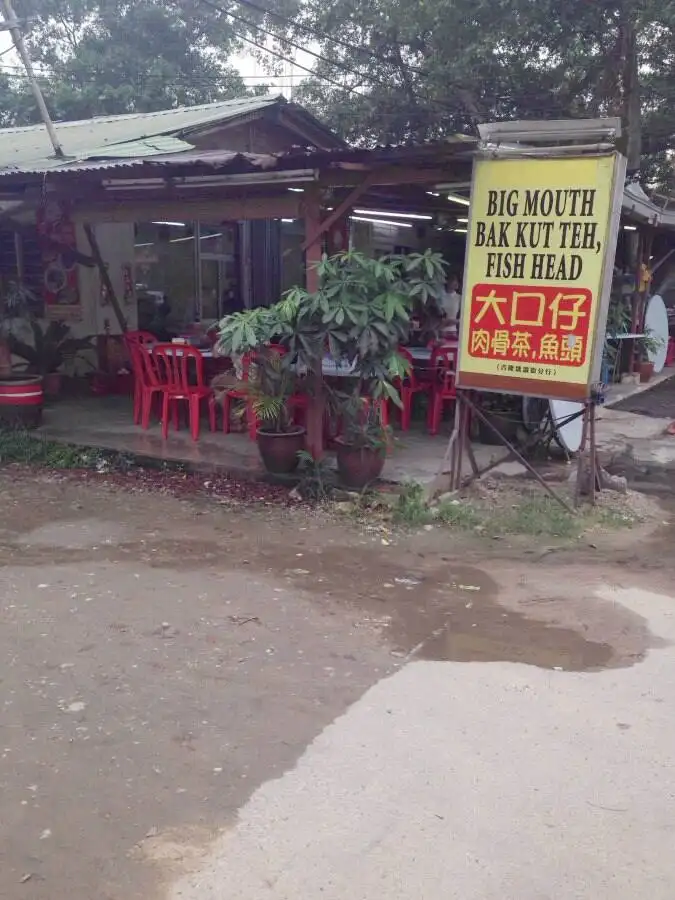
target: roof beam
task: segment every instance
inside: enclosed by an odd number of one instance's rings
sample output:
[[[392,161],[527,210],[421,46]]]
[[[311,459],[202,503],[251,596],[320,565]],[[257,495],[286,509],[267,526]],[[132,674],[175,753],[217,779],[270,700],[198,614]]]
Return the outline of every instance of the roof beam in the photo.
[[[361,183],[354,187],[337,207],[324,219],[320,222],[316,231],[306,238],[300,248],[302,252],[306,251],[309,247],[313,245],[341,218],[351,209],[356,202],[368,189],[371,185],[372,181],[372,173],[368,173]]]
[[[300,217],[300,195],[290,191],[280,196],[229,198],[213,199],[213,191],[207,199],[192,199],[188,196],[172,199],[141,196],[125,199],[113,197],[95,202],[80,201],[73,206],[72,217],[75,222],[106,223],[148,221],[181,217],[181,219],[223,221],[243,221],[252,219],[295,218]]]

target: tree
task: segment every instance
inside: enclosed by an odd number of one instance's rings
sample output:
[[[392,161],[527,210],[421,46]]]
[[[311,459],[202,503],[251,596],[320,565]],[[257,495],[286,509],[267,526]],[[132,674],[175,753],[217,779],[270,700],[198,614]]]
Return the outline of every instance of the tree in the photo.
[[[644,175],[662,180],[671,168],[664,164],[675,143],[675,104],[675,2],[668,0],[498,0],[382,0],[278,0],[268,19],[268,27],[294,41],[318,40],[315,77],[305,83],[300,97],[347,139],[363,144],[432,139],[454,132],[471,132],[480,120],[621,115],[628,135],[629,168],[636,168],[641,159]]]
[[[216,19],[208,9],[205,14],[198,0],[143,0],[115,3],[107,0],[16,0],[17,15],[30,21],[27,42],[52,114],[57,119],[87,118],[96,115],[151,111],[245,95],[247,91],[239,72],[227,62],[228,56],[239,48],[238,40],[222,18]],[[16,78],[10,107],[16,121],[39,121],[26,81]],[[17,97],[23,101],[17,110]]]

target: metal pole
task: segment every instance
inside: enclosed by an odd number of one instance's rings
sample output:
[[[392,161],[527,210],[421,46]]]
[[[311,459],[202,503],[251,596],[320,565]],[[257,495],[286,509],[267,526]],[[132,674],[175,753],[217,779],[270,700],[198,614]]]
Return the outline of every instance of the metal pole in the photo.
[[[471,412],[479,418],[500,440],[500,441],[523,466],[530,472],[549,494],[554,499],[568,512],[574,516],[574,511],[564,499],[558,495],[554,491],[541,475],[515,447],[508,439],[504,437],[492,423],[485,417],[480,408],[475,405],[472,401],[464,396],[464,402]]]
[[[37,81],[30,58],[18,25],[18,21],[11,4],[11,0],[2,0],[2,6],[6,22],[17,51],[23,63],[42,120],[45,126],[56,157],[65,159],[65,154],[58,139],[40,87]]]

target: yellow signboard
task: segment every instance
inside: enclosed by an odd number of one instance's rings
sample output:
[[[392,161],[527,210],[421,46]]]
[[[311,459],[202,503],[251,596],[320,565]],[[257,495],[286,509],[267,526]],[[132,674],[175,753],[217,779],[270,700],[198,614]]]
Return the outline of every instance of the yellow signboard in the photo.
[[[623,185],[624,161],[617,153],[573,158],[526,158],[484,159],[475,161],[465,267],[457,383],[459,387],[576,400],[585,400],[598,376]]]

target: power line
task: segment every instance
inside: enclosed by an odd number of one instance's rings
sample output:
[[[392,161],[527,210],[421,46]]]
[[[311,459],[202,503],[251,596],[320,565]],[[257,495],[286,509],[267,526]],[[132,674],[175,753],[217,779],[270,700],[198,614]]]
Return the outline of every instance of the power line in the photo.
[[[344,71],[349,74],[362,79],[366,78],[384,86],[384,83],[364,73],[359,72],[339,61],[334,61],[324,56],[306,48],[290,39],[283,38],[271,31],[251,21],[222,8],[210,0],[200,0],[203,4],[220,13],[230,18],[276,39],[281,40],[291,46],[319,60]],[[273,53],[286,61],[292,63],[300,68],[304,68],[294,61]],[[254,43],[236,32],[231,32],[237,37],[250,43]],[[268,52],[272,52],[263,45],[253,44]],[[303,69],[313,74],[312,70]],[[346,86],[341,86],[346,90]]]
[[[390,88],[387,83],[376,78],[369,74],[356,71],[338,61],[334,61],[320,54],[315,53],[290,40],[278,38],[275,34],[248,20],[238,17],[219,6],[211,0],[200,0],[203,4],[226,16],[230,17],[280,40],[284,40],[292,46],[311,56],[332,66],[339,68],[352,75],[362,80],[381,87]],[[317,76],[314,71],[279,53],[254,41],[235,31],[231,31],[232,35],[249,44],[285,62],[290,63],[313,76],[334,85],[347,92],[353,93],[359,96],[363,96],[360,92],[349,86],[341,84],[326,76]],[[451,106],[438,98],[425,98],[410,90],[411,99],[418,100],[426,104],[435,104],[447,111]]]
[[[291,19],[275,11],[259,5],[251,0],[234,0],[239,4],[276,19],[308,34],[319,39],[328,40],[332,43],[344,47],[349,50],[358,52],[390,65],[397,63],[381,54],[363,47],[355,46],[346,41],[300,23],[296,23]],[[409,64],[405,64],[409,70],[424,74],[424,70],[418,67]]]

